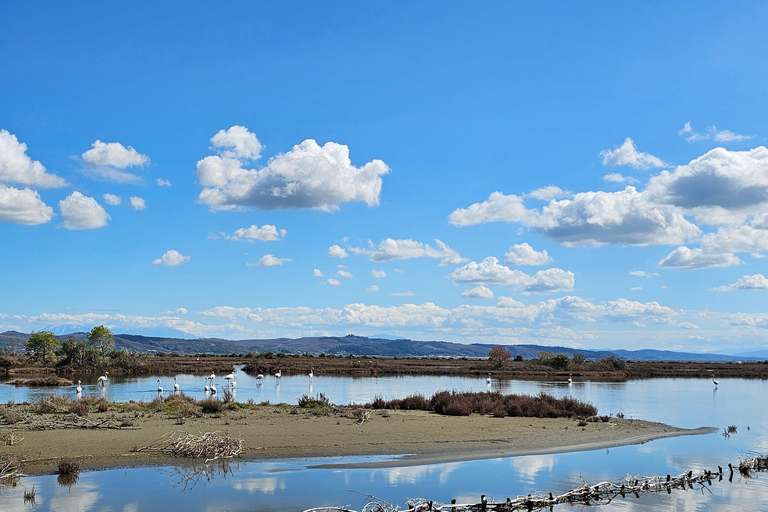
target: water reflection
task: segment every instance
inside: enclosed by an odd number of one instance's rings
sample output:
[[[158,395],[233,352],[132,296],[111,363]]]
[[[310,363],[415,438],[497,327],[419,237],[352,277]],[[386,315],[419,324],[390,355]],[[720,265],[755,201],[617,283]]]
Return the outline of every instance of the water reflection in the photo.
[[[594,403],[603,415],[623,412],[628,417],[648,419],[686,427],[713,426],[720,429],[734,424],[738,432],[725,439],[718,432],[711,435],[665,439],[640,445],[587,452],[416,466],[369,469],[305,468],[320,461],[297,460],[130,469],[81,474],[78,481],[60,487],[57,475],[22,479],[23,486],[0,488],[0,512],[24,509],[23,490],[36,487],[35,510],[159,510],[182,509],[186,512],[209,510],[257,510],[293,511],[318,506],[346,506],[359,511],[364,503],[362,492],[395,504],[418,496],[448,504],[453,497],[460,502],[477,502],[481,493],[496,501],[538,491],[561,493],[587,482],[616,481],[628,475],[664,475],[724,467],[745,454],[768,451],[768,381],[723,378],[715,389],[710,379],[661,379],[623,382],[577,382],[493,381],[493,390],[532,394],[543,391],[558,396],[569,396]],[[239,401],[294,401],[304,394],[324,393],[333,403],[366,402],[378,394],[386,398],[403,397],[416,391],[427,395],[438,389],[486,390],[485,378],[439,377],[383,377],[367,379],[315,376],[310,384],[306,375],[284,377],[279,381],[268,375],[262,381],[240,373],[236,390]],[[707,492],[693,491],[617,499],[599,510],[768,510],[768,478],[744,479],[737,472],[732,481],[714,482]],[[104,394],[107,398],[136,399],[146,395],[154,399],[157,377],[122,379],[112,376],[103,388],[94,381],[83,383],[83,395]],[[177,376],[181,392],[202,398],[205,392],[198,376]],[[30,400],[49,391],[0,386],[0,400],[5,401],[11,392]],[[370,457],[322,460],[328,462],[378,460]]]

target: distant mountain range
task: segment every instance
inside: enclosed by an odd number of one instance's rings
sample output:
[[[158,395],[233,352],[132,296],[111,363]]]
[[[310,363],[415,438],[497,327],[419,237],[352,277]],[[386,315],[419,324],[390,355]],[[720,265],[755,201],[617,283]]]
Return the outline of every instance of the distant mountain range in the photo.
[[[486,358],[493,344],[464,344],[440,341],[420,341],[387,337],[339,336],[263,339],[230,340],[215,338],[184,339],[171,337],[155,337],[130,334],[115,334],[116,347],[139,353],[150,351],[185,354],[205,353],[220,354],[239,354],[268,352],[297,354],[303,353],[345,356],[350,354],[386,357],[453,357]],[[566,347],[531,345],[506,345],[513,357],[520,355],[525,359],[537,358],[542,351],[571,356],[579,352],[588,360],[607,358],[611,356],[627,360],[652,361],[733,362],[738,360],[747,361],[768,359],[768,353],[761,351],[734,356],[719,354],[707,354],[652,350],[585,350]],[[21,351],[30,334],[14,331],[0,332],[0,347],[12,346]],[[70,337],[85,339],[86,331],[56,335],[62,341]]]

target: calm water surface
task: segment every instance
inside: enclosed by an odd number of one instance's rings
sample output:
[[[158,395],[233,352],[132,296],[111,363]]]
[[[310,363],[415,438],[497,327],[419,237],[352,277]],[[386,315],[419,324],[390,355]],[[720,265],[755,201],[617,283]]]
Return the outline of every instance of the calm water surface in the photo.
[[[359,458],[278,461],[132,469],[83,473],[73,486],[59,486],[56,476],[28,477],[16,488],[0,488],[0,511],[23,510],[60,511],[89,510],[136,511],[153,510],[217,511],[232,510],[301,510],[318,505],[349,506],[360,511],[368,494],[395,504],[417,496],[440,501],[478,502],[481,493],[497,501],[534,491],[561,493],[586,481],[619,480],[628,475],[674,474],[723,465],[755,452],[768,453],[768,381],[721,378],[717,389],[708,379],[653,379],[617,383],[595,382],[574,383],[523,381],[494,381],[490,389],[530,394],[545,392],[559,397],[569,396],[594,403],[602,414],[624,413],[626,417],[641,418],[686,427],[712,426],[721,429],[736,424],[739,432],[726,440],[720,433],[659,440],[642,445],[574,453],[377,469],[312,468],[319,463],[371,460]],[[402,397],[417,391],[427,395],[441,389],[488,390],[484,379],[453,377],[418,377],[354,378],[316,376],[310,384],[306,376],[284,376],[279,384],[271,377],[261,383],[238,372],[237,401],[295,402],[302,395],[323,393],[334,403],[368,402],[378,394],[386,398]],[[734,477],[734,481],[714,484],[710,491],[690,491],[617,500],[599,510],[687,510],[768,510],[768,473],[749,480]],[[93,382],[83,382],[85,395],[102,395],[111,400],[152,400],[156,395],[157,376],[137,379],[112,379],[102,390]],[[0,400],[31,401],[50,391],[0,386]],[[203,398],[203,378],[179,375],[177,379],[184,393]],[[23,503],[23,489],[36,486],[35,506]],[[173,378],[160,379],[165,390],[173,389]],[[73,389],[56,391],[74,395]]]

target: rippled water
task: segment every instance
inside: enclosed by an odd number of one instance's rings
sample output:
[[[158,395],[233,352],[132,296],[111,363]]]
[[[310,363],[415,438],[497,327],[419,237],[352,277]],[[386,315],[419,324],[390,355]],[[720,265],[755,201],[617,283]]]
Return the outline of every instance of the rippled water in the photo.
[[[723,465],[755,452],[768,453],[768,381],[721,378],[717,389],[708,379],[651,379],[617,383],[595,382],[576,383],[525,381],[493,381],[491,388],[534,395],[542,391],[558,396],[571,396],[594,403],[602,415],[622,412],[627,416],[687,427],[712,426],[720,429],[735,424],[739,431],[726,440],[720,433],[659,440],[642,445],[583,452],[404,467],[372,469],[312,468],[319,463],[371,460],[358,458],[235,463],[226,468],[217,465],[145,468],[84,473],[72,487],[59,486],[55,476],[24,478],[21,485],[37,489],[35,510],[136,510],[298,510],[321,505],[348,505],[359,511],[367,493],[395,504],[416,496],[441,501],[477,502],[481,493],[496,501],[535,491],[561,493],[586,481],[619,480],[628,475],[674,474]],[[484,379],[453,377],[396,377],[374,378],[314,377],[311,388],[307,376],[284,377],[279,385],[270,377],[261,385],[240,372],[237,387],[238,401],[294,402],[303,394],[323,393],[334,403],[365,402],[380,394],[386,398],[401,397],[417,391],[427,395],[440,389],[487,390]],[[768,510],[768,474],[749,480],[734,477],[734,482],[715,483],[709,491],[692,490],[617,500],[599,510]],[[114,401],[154,399],[157,376],[138,379],[112,379],[102,391],[94,382],[86,384],[84,394],[101,394]],[[24,510],[22,487],[1,489],[0,510]],[[0,400],[30,400],[47,391],[1,386]],[[203,397],[203,378],[179,375],[178,382],[186,394]],[[165,389],[172,388],[173,379],[162,378]]]

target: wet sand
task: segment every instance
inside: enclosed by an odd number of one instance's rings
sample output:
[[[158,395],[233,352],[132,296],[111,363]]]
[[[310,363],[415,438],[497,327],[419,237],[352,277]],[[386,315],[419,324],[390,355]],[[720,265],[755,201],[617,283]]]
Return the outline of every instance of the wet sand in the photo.
[[[23,423],[0,424],[0,439],[12,432],[22,439],[11,445],[0,445],[0,454],[12,454],[22,461],[21,471],[26,474],[55,474],[60,459],[75,459],[83,470],[184,463],[191,460],[154,452],[136,452],[135,449],[152,445],[178,430],[194,433],[218,431],[243,440],[243,460],[255,460],[362,455],[387,455],[404,457],[366,464],[362,466],[410,465],[522,455],[576,451],[642,443],[658,438],[711,433],[715,428],[681,429],[658,423],[614,418],[580,427],[575,419],[499,418],[474,414],[468,417],[444,416],[422,411],[373,411],[367,421],[360,425],[349,409],[320,415],[295,406],[267,405],[235,411],[224,411],[220,415],[182,418],[157,412],[146,411],[90,413],[87,420],[97,423],[109,418],[116,424],[132,424],[123,429],[76,429],[28,430]]]

